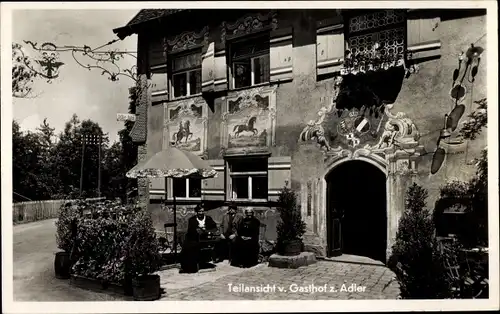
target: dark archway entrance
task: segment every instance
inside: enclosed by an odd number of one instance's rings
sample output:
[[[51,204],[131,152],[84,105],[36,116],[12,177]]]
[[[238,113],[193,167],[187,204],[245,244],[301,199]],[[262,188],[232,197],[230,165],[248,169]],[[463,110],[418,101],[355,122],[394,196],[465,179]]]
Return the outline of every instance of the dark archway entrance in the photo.
[[[343,253],[364,256],[385,262],[386,256],[387,234],[386,191],[386,176],[381,170],[367,162],[361,161],[347,161],[334,168],[326,177],[327,189],[328,248],[330,256],[337,256]]]

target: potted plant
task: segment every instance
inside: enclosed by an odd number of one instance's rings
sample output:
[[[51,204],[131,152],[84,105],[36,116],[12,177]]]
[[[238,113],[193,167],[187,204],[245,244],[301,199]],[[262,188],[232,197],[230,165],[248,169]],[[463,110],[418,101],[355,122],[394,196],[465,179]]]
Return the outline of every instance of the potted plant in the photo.
[[[142,210],[130,221],[129,228],[128,244],[125,255],[125,272],[127,279],[132,281],[132,289],[134,300],[141,301],[149,301],[158,299],[160,296],[160,276],[154,273],[160,269],[162,262],[162,257],[159,251],[159,242],[153,227],[150,211]]]
[[[62,205],[59,211],[59,216],[56,222],[56,239],[58,247],[61,251],[55,253],[55,258],[54,265],[56,278],[63,279],[70,279],[70,271],[72,264],[72,258],[71,254],[74,248],[74,241],[75,237],[77,220],[79,216],[78,208],[70,200]]]
[[[78,230],[76,238],[76,260],[72,268],[71,283],[80,287],[93,290],[105,290],[128,294],[132,294],[131,289],[131,285],[125,280],[126,276],[125,270],[126,254],[129,248],[130,222],[133,218],[134,214],[133,210],[114,202],[107,201],[95,204],[89,209],[91,213],[83,216],[79,219]]]
[[[298,255],[302,252],[303,248],[302,236],[304,235],[306,227],[306,223],[302,220],[300,208],[297,203],[296,193],[287,187],[285,186],[280,192],[278,200],[279,204],[277,209],[280,215],[280,220],[277,224],[277,250],[280,255]]]

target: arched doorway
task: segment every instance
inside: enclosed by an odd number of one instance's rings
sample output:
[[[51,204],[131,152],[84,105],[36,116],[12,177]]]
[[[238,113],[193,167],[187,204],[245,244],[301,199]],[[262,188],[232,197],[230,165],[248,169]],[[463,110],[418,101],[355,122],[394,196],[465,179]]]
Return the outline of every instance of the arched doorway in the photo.
[[[386,176],[379,168],[365,161],[354,160],[344,162],[332,169],[325,178],[327,185],[327,214],[328,250],[329,256],[337,256],[343,253],[364,256],[385,262],[387,242],[387,221]]]

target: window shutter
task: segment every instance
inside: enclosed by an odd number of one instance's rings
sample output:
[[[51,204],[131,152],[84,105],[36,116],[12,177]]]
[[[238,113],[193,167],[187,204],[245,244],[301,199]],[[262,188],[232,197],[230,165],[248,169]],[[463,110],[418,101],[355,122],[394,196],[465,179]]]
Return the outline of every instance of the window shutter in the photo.
[[[270,39],[270,78],[271,82],[276,82],[291,81],[293,78],[293,47],[292,43],[293,35],[293,31],[292,27],[279,29],[271,32]]]
[[[268,199],[271,201],[277,201],[279,197],[279,193],[282,188],[286,185],[290,186],[291,172],[291,157],[287,156],[282,157],[270,157],[268,160]]]
[[[149,185],[150,199],[165,199],[165,178],[151,178],[149,181]]]
[[[219,91],[226,90],[228,86],[227,72],[226,51],[223,49],[216,51],[214,55],[214,90]]]
[[[157,66],[151,67],[151,91],[152,103],[156,103],[160,102],[167,101],[169,93],[168,90],[168,82],[167,63]]]
[[[214,54],[215,50],[215,43],[212,41],[207,44],[204,48],[204,52],[202,58],[202,92],[214,92],[215,63],[215,58]]]
[[[168,93],[167,52],[164,47],[162,40],[157,39],[151,43],[150,48],[150,62],[151,84],[151,95],[153,103],[168,100]]]
[[[436,17],[435,15],[430,15],[431,12],[424,10],[409,10],[407,18],[407,50],[411,55],[411,60],[416,61],[423,61],[426,59],[432,59],[439,58],[441,54],[441,46],[439,32],[437,28],[440,22],[440,16]]]
[[[217,177],[202,180],[202,198],[205,200],[210,200],[225,201],[225,160],[208,160],[209,165],[214,168],[217,172]]]
[[[344,60],[345,47],[344,34],[344,25],[342,20],[339,16],[334,19],[325,20],[317,22],[317,41],[316,45],[317,63],[317,74],[320,75],[331,74],[340,71]]]

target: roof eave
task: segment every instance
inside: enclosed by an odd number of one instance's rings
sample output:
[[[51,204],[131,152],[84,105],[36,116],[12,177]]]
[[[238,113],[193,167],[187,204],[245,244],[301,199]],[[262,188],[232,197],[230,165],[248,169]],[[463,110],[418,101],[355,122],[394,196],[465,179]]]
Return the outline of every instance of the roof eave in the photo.
[[[136,33],[132,26],[126,26],[114,29],[113,28],[113,33],[117,35],[120,40],[124,40],[127,37],[131,35]]]

